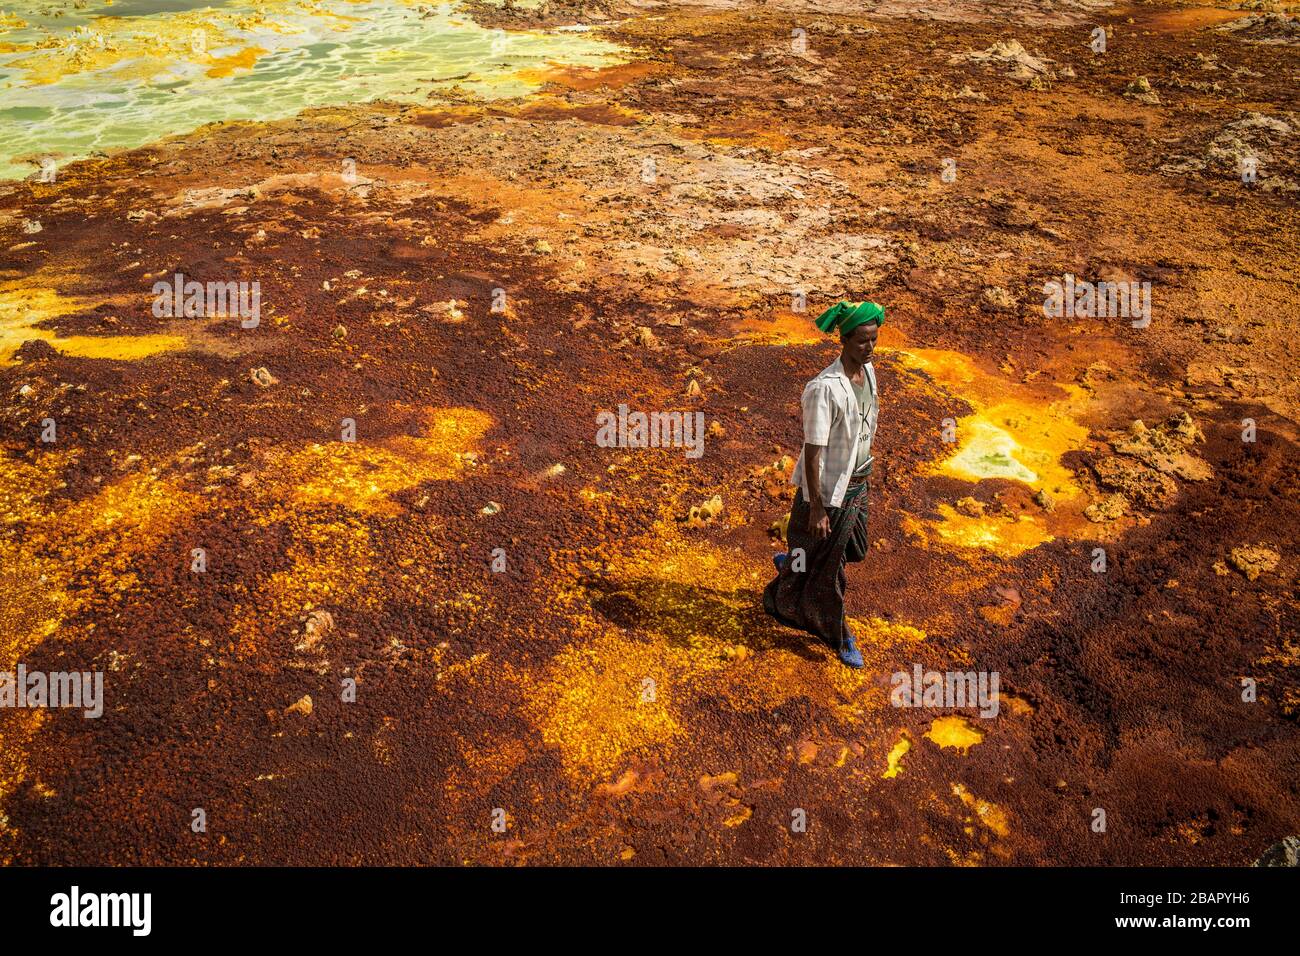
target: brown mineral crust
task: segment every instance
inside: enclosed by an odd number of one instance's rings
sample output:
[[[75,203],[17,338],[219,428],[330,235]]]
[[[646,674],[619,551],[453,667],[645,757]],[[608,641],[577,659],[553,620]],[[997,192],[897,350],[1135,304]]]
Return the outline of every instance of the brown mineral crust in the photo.
[[[1296,717],[1279,703],[1299,664],[1274,652],[1300,629],[1294,591],[1300,488],[1288,304],[1294,302],[1295,195],[1247,190],[1210,164],[1170,175],[1171,156],[1204,149],[1245,114],[1294,110],[1284,50],[1243,40],[1164,6],[1096,11],[939,3],[932,19],[785,3],[735,12],[722,3],[656,7],[601,29],[645,58],[612,71],[563,71],[532,101],[338,107],[264,125],[232,124],[66,168],[56,184],[18,183],[0,192],[1,283],[53,289],[77,304],[38,324],[57,338],[27,342],[0,371],[5,632],[0,666],[104,668],[108,707],[100,721],[56,711],[29,735],[18,712],[0,713],[0,739],[22,763],[0,763],[0,860],[40,864],[295,863],[1245,864],[1300,825]],[[849,614],[865,622],[866,673],[850,678],[818,647],[766,619],[757,598],[771,570],[768,528],[786,506],[745,479],[799,447],[798,391],[835,353],[829,342],[787,336],[791,279],[807,279],[810,309],[842,296],[887,302],[869,560],[851,570]],[[966,482],[930,469],[950,454],[936,423],[978,413],[977,400],[906,364],[908,350],[958,351],[1002,371],[1004,388],[1046,406],[1081,381],[1091,446],[1067,455],[1085,496],[1042,518],[1061,534],[1016,556],[925,545],[907,527],[971,496],[994,522],[1043,513],[1021,481]],[[889,707],[889,674],[916,661],[934,669],[992,669],[1029,710],[1004,709],[963,756],[924,737],[939,712]],[[725,428],[697,461],[674,449],[603,449],[594,442],[596,413],[618,406],[702,412]],[[1043,318],[1041,284],[1065,273],[1153,282],[1153,324]],[[154,318],[149,286],[173,275],[261,281],[262,324]],[[1185,412],[1205,435],[1189,448],[1210,474],[1171,473],[1114,445],[1136,418],[1159,424]],[[59,337],[183,335],[186,347],[121,362],[77,356]],[[1014,36],[1054,71],[1040,89],[961,56]],[[1139,512],[1107,526],[1068,523],[1112,488],[1131,496]],[[1213,566],[1264,542],[1280,556],[1264,574],[1217,574]],[[1296,179],[1292,140],[1264,130],[1280,179]],[[1231,72],[1218,90],[1168,80],[1199,77],[1198,52]],[[717,494],[724,508],[696,529],[678,520]],[[1093,20],[1114,28],[1105,57],[1087,51]],[[1145,74],[1161,104],[1138,104],[1121,94]],[[790,30],[807,22],[811,57],[789,55]],[[911,741],[897,777],[881,777],[898,740]],[[36,441],[47,414],[62,423],[55,447]],[[657,679],[659,702],[636,702],[644,676]],[[660,160],[660,182],[639,179],[645,155]],[[1006,290],[1008,310],[985,309],[988,288]],[[1241,701],[1242,676],[1259,680],[1259,702]],[[1190,383],[1196,363],[1235,370]],[[355,447],[337,441],[343,418],[357,422]],[[350,155],[363,176],[350,185],[337,172]],[[1089,830],[1094,807],[1107,809],[1108,833]],[[508,810],[508,834],[491,831],[494,807]],[[323,613],[333,622],[316,643],[304,639]],[[188,570],[193,547],[208,553],[203,576]],[[791,809],[807,811],[807,833],[790,832]],[[980,613],[1014,592],[1015,613]],[[491,311],[494,288],[507,289],[509,313]],[[938,179],[947,156],[958,158],[956,183]],[[193,808],[206,810],[208,833],[190,831]]]

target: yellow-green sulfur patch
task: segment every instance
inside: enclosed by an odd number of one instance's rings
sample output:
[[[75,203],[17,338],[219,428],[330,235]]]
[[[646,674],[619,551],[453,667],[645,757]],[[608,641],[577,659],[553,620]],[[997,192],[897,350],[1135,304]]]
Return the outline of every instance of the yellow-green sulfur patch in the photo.
[[[41,156],[62,163],[101,150],[137,147],[214,122],[281,120],[309,108],[379,100],[422,103],[446,81],[483,97],[519,96],[539,88],[525,73],[543,66],[603,67],[623,62],[622,48],[578,31],[545,32],[490,30],[455,15],[451,5],[431,6],[408,0],[361,4],[340,0],[243,0],[197,9],[154,12],[141,0],[128,4],[130,15],[119,15],[120,7],[54,10],[42,0],[18,0],[5,5],[17,15],[0,23],[0,75],[5,76],[5,108],[0,118],[0,179],[30,176]]]

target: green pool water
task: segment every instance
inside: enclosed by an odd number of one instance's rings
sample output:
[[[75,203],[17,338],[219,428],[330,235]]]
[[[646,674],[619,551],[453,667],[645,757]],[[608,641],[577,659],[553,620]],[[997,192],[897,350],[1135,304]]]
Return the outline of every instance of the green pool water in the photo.
[[[0,180],[32,176],[45,160],[47,169],[101,150],[136,147],[216,121],[279,119],[308,108],[383,99],[402,102],[427,102],[431,92],[454,83],[486,97],[518,96],[534,87],[519,71],[554,65],[603,66],[625,61],[627,52],[576,27],[549,32],[509,32],[478,27],[452,3],[430,4],[341,0],[272,0],[198,4],[195,0],[0,0]]]

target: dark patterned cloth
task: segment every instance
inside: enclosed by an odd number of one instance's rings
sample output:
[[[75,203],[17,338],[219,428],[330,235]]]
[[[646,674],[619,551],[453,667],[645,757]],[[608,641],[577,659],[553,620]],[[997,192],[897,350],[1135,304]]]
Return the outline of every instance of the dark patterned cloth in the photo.
[[[808,530],[809,505],[800,489],[793,503],[787,531],[788,553],[781,570],[764,591],[763,602],[766,612],[784,625],[815,635],[833,649],[838,650],[847,631],[844,619],[844,600],[847,582],[845,563],[863,561],[868,551],[867,525],[868,521],[867,478],[855,478],[850,484],[842,507],[826,509],[831,525],[831,533],[820,542],[815,542]],[[804,550],[804,571],[794,570],[798,548]]]

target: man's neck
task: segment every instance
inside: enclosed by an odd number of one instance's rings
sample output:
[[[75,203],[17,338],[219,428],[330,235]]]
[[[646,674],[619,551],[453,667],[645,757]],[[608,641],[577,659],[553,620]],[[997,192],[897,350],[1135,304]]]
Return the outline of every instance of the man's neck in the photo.
[[[850,379],[856,379],[862,376],[864,364],[857,361],[845,353],[841,353],[840,359],[843,369]]]

